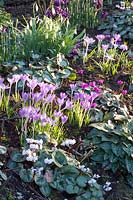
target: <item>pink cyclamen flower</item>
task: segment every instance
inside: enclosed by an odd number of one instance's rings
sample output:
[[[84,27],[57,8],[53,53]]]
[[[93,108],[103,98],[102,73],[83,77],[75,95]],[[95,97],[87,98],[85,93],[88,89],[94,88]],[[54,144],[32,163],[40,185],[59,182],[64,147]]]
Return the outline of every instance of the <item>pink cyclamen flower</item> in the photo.
[[[103,79],[99,79],[97,82],[101,85],[105,82],[104,81]]]
[[[81,86],[81,88],[86,89],[84,88],[88,88],[89,85],[86,83],[82,83]]]
[[[83,75],[84,74],[84,70],[81,69],[77,71],[77,73]]]
[[[122,94],[125,95],[128,93],[127,90],[122,90]]]
[[[97,87],[94,87],[94,91],[98,93],[101,92],[101,89]]]
[[[101,42],[105,39],[105,35],[99,34],[100,35],[96,35],[96,38],[99,39],[97,40]]]
[[[88,85],[92,87],[95,87],[96,86],[96,82],[94,81],[91,82],[90,81]]]
[[[117,84],[121,86],[122,84],[123,86],[123,81],[122,80],[118,80],[117,83]]]
[[[97,105],[97,103],[92,103],[91,106],[91,108],[95,108]]]
[[[122,44],[121,46],[120,44],[120,48],[123,52],[124,51],[128,50],[128,46],[124,44]]]

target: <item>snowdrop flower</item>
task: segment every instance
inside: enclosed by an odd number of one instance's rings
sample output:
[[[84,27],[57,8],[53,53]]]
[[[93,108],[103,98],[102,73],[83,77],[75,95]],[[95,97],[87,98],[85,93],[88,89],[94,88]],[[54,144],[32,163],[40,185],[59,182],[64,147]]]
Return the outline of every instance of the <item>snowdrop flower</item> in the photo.
[[[92,186],[96,183],[96,180],[93,178],[91,178],[88,182],[89,185]]]
[[[54,163],[53,162],[53,159],[46,158],[45,160],[44,158],[44,163],[49,165],[50,164]]]

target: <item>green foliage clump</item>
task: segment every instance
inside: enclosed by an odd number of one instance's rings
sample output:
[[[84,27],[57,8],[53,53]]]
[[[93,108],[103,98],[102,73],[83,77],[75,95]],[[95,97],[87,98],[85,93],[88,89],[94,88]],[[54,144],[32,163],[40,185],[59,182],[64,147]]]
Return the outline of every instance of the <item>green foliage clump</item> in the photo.
[[[120,12],[117,10],[118,11],[114,11],[112,15],[108,15],[106,20],[102,23],[101,24],[98,28],[98,30],[103,31],[104,34],[112,34],[112,35],[116,33],[119,33],[122,37],[123,38],[127,40],[127,39],[129,40],[133,40],[133,10],[125,10]]]
[[[133,129],[133,117],[129,114],[127,109],[125,105],[121,106],[123,105],[114,97],[111,94],[110,97],[106,94],[101,99],[102,104],[104,109],[111,110],[103,117],[103,121],[98,123],[93,123],[89,126],[93,127],[85,140],[85,144],[93,144],[96,148],[96,149],[90,158],[95,166],[97,164],[101,164],[101,165],[104,170],[110,170],[114,172],[112,173],[117,173],[118,171],[127,176],[129,184],[133,187],[133,181],[132,183],[133,177],[133,135],[132,137]]]
[[[26,145],[22,152],[15,149],[11,154],[11,160],[8,164],[8,168],[9,167],[17,171],[24,182],[32,182],[34,181],[39,188],[41,192],[45,197],[49,197],[54,198],[56,197],[55,191],[65,192],[68,195],[73,195],[77,200],[86,199],[84,200],[92,199],[99,200],[103,200],[103,193],[102,186],[95,181],[95,183],[89,184],[87,183],[92,179],[92,174],[91,170],[86,173],[80,170],[79,165],[80,163],[69,154],[65,151],[59,148],[55,148],[51,149],[47,144],[46,138],[44,138],[44,135],[40,135],[43,139],[44,143],[43,148],[34,150],[34,155],[37,154],[37,159],[35,162],[29,161],[29,157],[26,155],[28,151],[32,151],[31,147],[32,143]],[[42,141],[40,140],[27,139],[35,143],[35,142],[39,144]],[[29,164],[29,168],[25,167],[26,160],[32,164],[32,168]],[[62,196],[65,198],[65,194]]]

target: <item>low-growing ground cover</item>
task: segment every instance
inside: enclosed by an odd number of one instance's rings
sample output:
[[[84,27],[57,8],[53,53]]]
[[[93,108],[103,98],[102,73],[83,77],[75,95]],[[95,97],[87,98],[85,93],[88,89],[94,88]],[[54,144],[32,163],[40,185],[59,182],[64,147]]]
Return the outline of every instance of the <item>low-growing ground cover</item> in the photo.
[[[52,0],[49,5],[48,2],[38,0],[33,5],[33,10],[32,17],[27,16],[19,20],[13,20],[11,16],[7,14],[4,8],[0,9],[0,156],[0,184],[1,188],[0,195],[0,199],[37,199],[49,199],[54,200],[58,199],[79,200],[98,200],[133,199],[133,83],[132,40],[132,5],[129,1],[124,3],[118,2],[96,1],[94,2],[90,0],[82,2],[71,1],[67,0]],[[107,7],[111,4],[119,15],[115,15],[115,11],[111,12]],[[10,1],[5,2],[11,6]],[[109,25],[104,27],[104,23]],[[127,30],[124,28],[128,24]],[[111,23],[113,19],[113,28]],[[103,22],[99,19],[102,17]],[[10,186],[14,183],[14,187]]]

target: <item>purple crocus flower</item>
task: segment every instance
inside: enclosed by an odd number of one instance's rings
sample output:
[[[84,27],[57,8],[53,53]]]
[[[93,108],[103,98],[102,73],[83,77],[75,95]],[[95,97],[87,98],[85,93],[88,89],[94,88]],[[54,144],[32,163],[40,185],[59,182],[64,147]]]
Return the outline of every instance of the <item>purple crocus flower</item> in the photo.
[[[76,88],[76,84],[70,84],[70,87],[73,92]]]
[[[57,98],[57,102],[60,108],[64,103],[64,98]]]
[[[68,96],[66,94],[61,92],[60,94],[60,98],[63,99],[64,99]]]
[[[121,44],[119,48],[123,51],[127,51],[128,50],[128,46],[124,44],[122,44],[122,46]]]
[[[54,111],[54,117],[56,118],[60,118],[62,116],[62,112],[60,111],[56,112],[58,111]]]
[[[116,42],[119,41],[121,41],[121,35],[119,34],[114,34],[114,38]]]
[[[25,102],[28,100],[29,96],[29,94],[25,92],[22,92],[22,98],[24,101]]]
[[[84,42],[88,45],[92,44],[96,41],[92,38],[89,38],[88,36],[84,38]]]
[[[72,109],[74,105],[73,104],[69,99],[66,101],[66,103],[65,108],[68,109]]]
[[[68,121],[68,116],[64,115],[62,116],[61,117],[62,124],[66,123],[67,119]]]
[[[38,84],[38,83],[37,79],[29,79],[27,83],[27,86],[33,91]]]
[[[101,42],[105,39],[105,35],[99,34],[100,35],[96,35],[96,39],[97,38],[99,42]]]
[[[102,48],[105,53],[108,49],[109,48],[109,44],[102,44]]]

